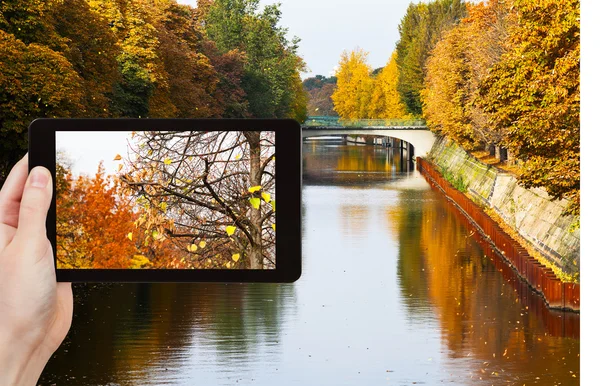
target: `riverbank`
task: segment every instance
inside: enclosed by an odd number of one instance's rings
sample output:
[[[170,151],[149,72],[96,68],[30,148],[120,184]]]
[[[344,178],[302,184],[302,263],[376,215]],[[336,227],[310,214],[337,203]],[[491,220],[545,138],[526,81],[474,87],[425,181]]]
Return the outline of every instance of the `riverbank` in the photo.
[[[507,201],[511,205],[513,218],[521,220],[514,229],[520,235],[531,236],[530,221],[537,221],[537,230],[553,220],[553,224],[567,223],[569,228],[564,225],[556,232],[548,237],[538,237],[537,240],[553,240],[555,245],[566,239],[577,245],[577,251],[570,256],[559,256],[555,249],[550,258],[561,263],[572,257],[576,263],[571,266],[564,263],[561,267],[576,267],[578,274],[579,260],[579,231],[570,229],[577,219],[556,219],[556,208],[547,208],[553,204],[559,208],[567,204],[563,202],[554,202],[542,196],[541,192],[532,192],[519,187],[511,175],[504,175],[488,165],[483,165],[455,144],[443,138],[438,138],[427,160],[418,158],[417,166],[427,180],[442,191],[478,228],[517,272],[534,290],[542,295],[550,308],[579,310],[579,284],[563,282],[553,270],[531,256],[527,249],[506,231],[485,211],[486,207],[504,218]],[[532,194],[545,201],[540,206],[536,206],[536,201],[531,198]],[[528,206],[524,211],[522,200],[529,199]],[[576,232],[576,242],[568,238]],[[560,234],[561,229],[569,234]],[[563,211],[558,211],[559,217]]]

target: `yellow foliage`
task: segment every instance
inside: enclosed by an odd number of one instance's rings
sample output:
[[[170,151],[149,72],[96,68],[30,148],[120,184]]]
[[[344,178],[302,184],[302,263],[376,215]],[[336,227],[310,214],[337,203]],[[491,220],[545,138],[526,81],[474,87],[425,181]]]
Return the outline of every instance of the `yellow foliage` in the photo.
[[[398,91],[398,81],[399,73],[397,63],[397,53],[395,50],[386,65],[377,76],[374,82],[374,86],[369,107],[369,118],[374,119],[395,119],[409,117],[405,107],[401,101],[401,97]]]
[[[342,119],[358,119],[367,117],[368,113],[370,98],[373,87],[373,80],[370,75],[372,70],[367,63],[367,59],[368,53],[361,49],[355,49],[349,53],[346,51],[343,52],[339,64],[339,68],[336,73],[337,81],[337,86],[331,97],[333,101],[335,110]]]

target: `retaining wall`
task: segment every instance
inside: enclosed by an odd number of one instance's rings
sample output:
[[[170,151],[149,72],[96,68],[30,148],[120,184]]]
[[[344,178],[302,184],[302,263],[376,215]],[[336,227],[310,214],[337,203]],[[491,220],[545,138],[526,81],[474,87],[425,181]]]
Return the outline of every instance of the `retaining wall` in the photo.
[[[480,204],[491,208],[510,226],[544,255],[567,273],[578,273],[580,264],[580,234],[577,216],[563,216],[562,213],[568,204],[568,200],[552,200],[544,190],[539,188],[527,189],[520,187],[515,177],[479,161],[468,153],[457,144],[443,137],[438,137],[427,157],[437,167],[448,172],[457,178],[461,178],[466,185],[469,195]]]
[[[446,197],[453,201],[462,212],[492,244],[499,254],[505,258],[519,276],[523,279],[537,292],[541,294],[550,308],[576,310],[580,310],[580,285],[575,283],[564,283],[556,277],[552,270],[544,266],[531,256],[520,244],[504,231],[500,227],[483,209],[464,194],[453,187],[429,161],[417,157],[417,168],[427,180],[445,193]]]

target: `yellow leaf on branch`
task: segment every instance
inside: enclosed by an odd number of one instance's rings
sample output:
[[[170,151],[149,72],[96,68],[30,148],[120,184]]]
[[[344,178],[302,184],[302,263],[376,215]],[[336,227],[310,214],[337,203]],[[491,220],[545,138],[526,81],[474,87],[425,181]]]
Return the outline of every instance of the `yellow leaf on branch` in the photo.
[[[232,259],[235,263],[236,262],[239,260],[240,256],[240,254],[238,253],[232,255]]]
[[[260,204],[261,202],[259,198],[253,197],[254,198],[250,198],[249,201],[252,206],[253,207],[258,210],[260,208]]]
[[[271,195],[268,193],[262,192],[261,195],[264,201],[268,203],[271,201]]]
[[[227,226],[226,228],[226,232],[228,236],[229,236],[233,235],[236,230],[236,227],[234,226]]]
[[[252,193],[256,192],[257,191],[261,190],[262,187],[259,185],[255,186],[253,186],[248,189],[249,192]]]

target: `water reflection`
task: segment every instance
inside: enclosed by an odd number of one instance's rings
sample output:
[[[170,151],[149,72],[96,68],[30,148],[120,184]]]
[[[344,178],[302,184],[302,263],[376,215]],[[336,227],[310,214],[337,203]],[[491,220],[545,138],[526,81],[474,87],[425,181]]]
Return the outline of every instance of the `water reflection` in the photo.
[[[77,314],[68,340],[45,370],[41,384],[78,385],[195,385],[199,384],[314,385],[400,385],[454,383],[464,385],[516,384],[577,385],[579,373],[579,315],[550,312],[539,298],[527,288],[439,193],[435,192],[417,172],[402,172],[393,150],[368,146],[336,146],[308,144],[304,148],[303,235],[303,277],[293,285],[236,285],[202,284],[120,285],[102,288],[85,287],[89,293],[84,303],[76,307]]]

